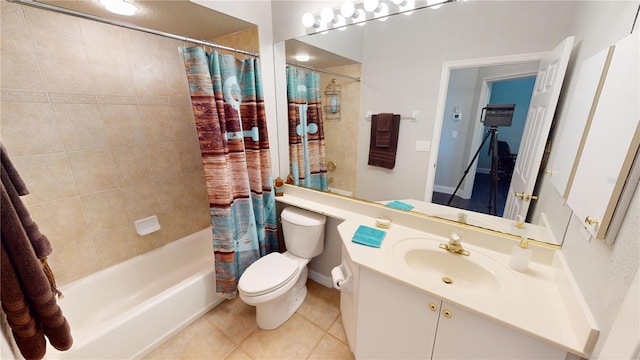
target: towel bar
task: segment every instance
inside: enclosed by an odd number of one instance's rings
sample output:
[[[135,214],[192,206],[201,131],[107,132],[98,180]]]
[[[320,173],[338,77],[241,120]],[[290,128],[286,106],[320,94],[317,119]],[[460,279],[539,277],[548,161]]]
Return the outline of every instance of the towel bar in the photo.
[[[399,115],[401,116],[401,120],[411,120],[415,122],[417,121],[418,113],[417,109],[416,111],[415,109],[410,116],[408,115]],[[368,111],[365,116],[366,121],[370,121],[373,114],[371,111]]]

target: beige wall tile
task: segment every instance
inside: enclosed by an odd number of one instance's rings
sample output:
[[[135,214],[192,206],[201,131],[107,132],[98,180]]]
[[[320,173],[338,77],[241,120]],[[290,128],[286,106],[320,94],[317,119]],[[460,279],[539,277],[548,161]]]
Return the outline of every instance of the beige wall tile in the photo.
[[[91,44],[100,44],[98,45],[111,48],[124,49],[124,35],[127,30],[116,26],[83,19],[78,20],[81,31],[83,43],[88,46]]]
[[[147,144],[155,144],[161,142],[172,141],[175,137],[175,133],[172,128],[173,126],[170,108],[166,106],[146,106],[138,106],[138,110],[140,115],[142,130],[144,134]]]
[[[55,153],[20,157],[13,157],[12,160],[26,184],[30,193],[23,198],[27,204],[38,204],[44,202],[68,198],[78,195],[71,168],[65,153]]]
[[[188,173],[203,170],[202,156],[200,150],[200,146],[199,141],[195,140],[193,141],[181,141],[176,143],[178,151],[179,158],[181,171],[183,173]]]
[[[89,235],[85,235],[77,238],[68,238],[63,241],[52,242],[53,252],[48,258],[48,261],[56,278],[56,282],[59,287],[94,273],[101,269],[100,263],[92,241]]]
[[[30,7],[24,6],[23,11],[31,34],[34,39],[51,40],[62,40],[73,43],[74,42],[80,43],[82,39],[79,23],[80,19],[50,11],[45,11]]]
[[[175,141],[176,140],[197,140],[198,138],[192,108],[190,103],[185,104],[179,104],[171,106],[169,110],[170,116],[172,120],[172,128]]]
[[[154,52],[146,52],[144,53],[129,53],[128,59],[133,78],[133,86],[137,95],[156,96],[162,96],[167,95],[163,72],[163,65],[161,59],[155,56],[149,56],[149,54]]]
[[[84,45],[80,42],[76,42],[53,39],[39,39],[34,41],[34,45],[39,64],[45,83],[45,88],[52,91],[83,94],[88,93],[95,92],[95,83],[93,75],[89,69],[89,61],[86,54]]]
[[[15,156],[44,154],[64,151],[63,143],[58,131],[53,112],[49,104],[17,103],[3,103],[1,105],[1,110],[2,116],[0,120],[2,131],[2,139],[10,155]]]
[[[159,247],[165,244],[165,229],[161,229],[160,231],[156,232],[143,236],[136,235],[133,241],[136,250],[136,254],[139,255]],[[159,220],[161,224],[161,227],[164,226],[162,221]]]
[[[48,237],[55,249],[56,245],[62,244],[73,239],[77,239],[89,235],[88,229],[86,225],[79,196],[70,198],[64,199],[29,206],[29,211],[43,233]]]
[[[138,145],[145,145],[144,133],[142,129],[142,123],[138,111],[138,107],[133,105],[101,105],[100,107],[106,132],[106,136],[111,147],[128,147],[132,148]]]
[[[128,218],[125,211],[126,203],[123,193],[118,189],[106,191],[80,196],[80,198],[88,227],[91,233],[103,232],[115,228],[124,226],[129,223]]]
[[[158,214],[160,207],[158,198],[162,196],[158,191],[158,187],[153,183],[144,183],[121,187],[127,203],[126,210],[130,222],[154,215]]]
[[[182,55],[176,49],[175,53],[162,59],[163,63],[163,71],[167,93],[169,96],[183,96],[189,94],[188,82],[184,65],[184,61]]]
[[[132,223],[131,224],[92,234],[93,241],[102,269],[111,266],[135,256],[136,256],[136,251],[134,243],[136,234]]]
[[[114,161],[110,150],[94,150],[68,153],[69,160],[77,185],[79,194],[81,195],[116,188],[119,186],[117,174]]]
[[[138,146],[136,147],[128,147],[114,148],[112,151],[120,186],[126,186],[144,183],[150,181],[150,174],[148,149],[144,146]]]
[[[3,12],[2,17],[3,24],[1,37],[2,43],[0,50],[0,55],[2,59],[1,66],[1,83],[4,88],[25,89],[41,89],[45,86],[37,60],[36,55],[31,43],[26,27],[24,32],[15,32],[11,31],[7,34],[4,27],[5,15]],[[16,24],[14,25],[7,25],[17,28],[21,28]],[[17,22],[17,20],[11,19],[11,23]],[[15,10],[10,13],[18,13]],[[23,14],[19,11],[19,15]]]
[[[21,6],[7,1],[0,1],[0,30],[2,34],[11,33],[28,33],[28,30]]]
[[[89,59],[88,66],[88,70],[95,81],[95,92],[103,94],[136,94],[133,85],[133,78],[127,57],[129,57],[125,49],[105,46],[100,42],[86,43],[85,47]]]
[[[99,106],[87,104],[54,104],[53,106],[59,131],[67,151],[76,151],[108,148],[109,143],[105,134],[105,128]]]
[[[173,142],[168,142],[164,143],[158,143],[149,145],[149,155],[151,175],[154,179],[159,179],[176,176],[181,174],[181,168],[177,145]]]

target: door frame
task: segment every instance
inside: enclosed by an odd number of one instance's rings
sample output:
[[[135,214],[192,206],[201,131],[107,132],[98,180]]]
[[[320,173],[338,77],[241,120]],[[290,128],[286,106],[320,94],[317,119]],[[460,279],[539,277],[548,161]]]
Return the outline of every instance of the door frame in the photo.
[[[451,70],[503,65],[512,65],[540,61],[549,53],[549,51],[541,52],[519,54],[482,58],[470,59],[444,62],[441,75],[440,86],[434,124],[429,161],[428,166],[429,171],[427,175],[424,201],[431,203],[435,179],[435,175],[439,149],[447,95],[450,75]],[[476,132],[478,124],[474,129],[474,142],[471,149],[475,149],[479,146],[481,139],[479,139]],[[477,165],[473,164],[472,168],[475,175]],[[479,107],[476,115],[479,119],[481,108]],[[481,95],[481,100],[487,94]]]

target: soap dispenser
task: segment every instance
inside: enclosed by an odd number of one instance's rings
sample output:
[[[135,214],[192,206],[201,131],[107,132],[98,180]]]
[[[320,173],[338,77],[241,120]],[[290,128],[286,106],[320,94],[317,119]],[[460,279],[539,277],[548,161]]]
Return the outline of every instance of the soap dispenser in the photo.
[[[524,224],[522,216],[518,215],[515,226],[518,230],[518,234],[522,237],[518,245],[514,245],[509,263],[509,266],[515,270],[520,271],[527,271],[529,263],[532,254],[532,250],[528,246],[528,240],[524,228]]]

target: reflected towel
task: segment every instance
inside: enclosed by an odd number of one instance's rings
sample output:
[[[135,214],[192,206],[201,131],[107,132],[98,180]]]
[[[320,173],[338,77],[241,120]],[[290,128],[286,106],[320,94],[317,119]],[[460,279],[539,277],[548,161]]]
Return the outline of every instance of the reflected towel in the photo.
[[[353,235],[352,242],[368,246],[379,248],[387,232],[377,229],[362,225],[361,224]]]
[[[372,115],[371,122],[370,145],[368,161],[368,165],[381,167],[389,169],[393,169],[395,165],[400,122],[400,114],[392,114],[384,113],[382,114]]]
[[[415,207],[411,205],[397,200],[395,200],[386,204],[386,206],[401,210],[408,211],[414,208]]]

